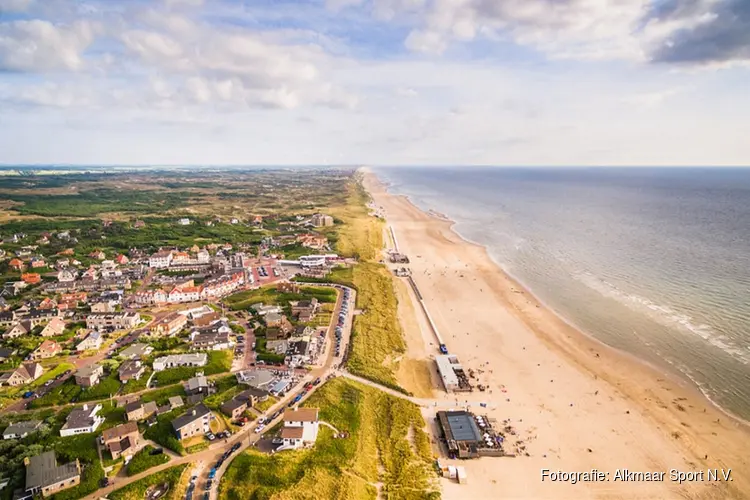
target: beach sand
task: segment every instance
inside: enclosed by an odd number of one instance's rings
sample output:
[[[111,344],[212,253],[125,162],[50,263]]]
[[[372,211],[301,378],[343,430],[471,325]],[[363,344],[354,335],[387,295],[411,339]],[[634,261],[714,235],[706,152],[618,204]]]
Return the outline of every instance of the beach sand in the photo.
[[[441,478],[444,498],[478,499],[503,498],[566,499],[607,498],[750,498],[750,432],[747,426],[721,412],[690,385],[608,347],[576,330],[539,302],[491,261],[484,248],[462,240],[451,228],[452,223],[419,210],[404,197],[390,195],[374,175],[366,171],[364,184],[376,204],[383,207],[389,225],[394,226],[400,250],[408,255],[413,276],[451,353],[458,355],[465,369],[483,370],[476,381],[489,385],[489,391],[447,395],[431,373],[432,395],[442,408],[460,408],[463,400],[488,402],[487,415],[501,421],[509,418],[518,435],[508,437],[512,448],[516,439],[522,439],[529,455],[449,462],[466,466],[468,485]],[[406,358],[412,360],[421,355],[431,360],[438,353],[435,341],[419,308],[414,304],[399,307],[408,347]],[[597,470],[609,473],[609,481],[580,483],[541,481],[541,469],[570,472]],[[732,481],[693,481],[680,484],[670,481],[669,470],[704,471],[709,468],[732,469]],[[663,482],[613,481],[617,469],[635,472],[666,472]],[[420,387],[420,397],[425,397],[426,368],[398,373],[405,386]],[[400,301],[414,296],[400,277],[396,289]],[[427,422],[434,427],[435,408],[422,408]],[[441,449],[435,439],[435,452]]]

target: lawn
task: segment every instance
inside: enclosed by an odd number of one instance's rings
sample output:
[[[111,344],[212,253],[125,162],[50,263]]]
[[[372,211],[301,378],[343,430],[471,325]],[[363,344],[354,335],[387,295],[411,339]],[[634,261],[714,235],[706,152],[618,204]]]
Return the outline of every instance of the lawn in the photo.
[[[307,299],[315,298],[321,303],[332,303],[336,301],[336,291],[328,287],[321,287],[309,286],[301,287],[300,293],[291,293],[281,292],[276,289],[275,285],[270,285],[253,290],[243,291],[228,297],[224,300],[231,310],[244,310],[257,303],[285,305],[289,302]]]
[[[165,463],[170,460],[169,456],[165,453],[162,453],[153,455],[150,453],[156,449],[150,445],[146,445],[135,454],[127,466],[126,472],[128,476],[132,476],[151,468]]]
[[[181,488],[179,487],[182,483],[187,481],[187,477],[186,470],[189,464],[183,464],[145,477],[113,492],[108,495],[109,500],[143,500],[147,491],[150,486],[166,483],[169,485],[169,492],[160,500],[176,500],[180,498]]]
[[[382,483],[382,497],[392,499],[428,499],[439,498],[437,479],[433,467],[429,439],[423,430],[425,424],[416,405],[373,388],[339,378],[328,382],[316,391],[303,406],[320,407],[320,418],[340,430],[351,433],[344,439],[334,439],[331,430],[322,426],[315,446],[308,450],[283,452],[272,455],[264,454],[252,449],[236,457],[230,465],[220,485],[220,500],[297,499],[377,499],[376,483]]]
[[[159,405],[167,404],[170,397],[177,396],[185,397],[185,390],[182,384],[176,384],[166,387],[146,392],[141,395],[141,399],[144,403],[154,401]]]
[[[118,378],[118,373],[114,370],[110,375],[105,378],[100,379],[99,383],[93,387],[82,389],[78,398],[79,401],[88,401],[104,399],[108,399],[114,396],[119,391],[121,384]]]
[[[274,406],[278,401],[278,399],[270,395],[265,401],[257,403],[254,408],[261,412],[265,412]]]

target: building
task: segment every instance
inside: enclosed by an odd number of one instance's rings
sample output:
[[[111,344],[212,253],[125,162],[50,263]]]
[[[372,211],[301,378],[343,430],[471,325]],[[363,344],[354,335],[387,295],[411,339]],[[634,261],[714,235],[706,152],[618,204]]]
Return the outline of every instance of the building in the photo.
[[[0,374],[0,385],[17,386],[31,382],[39,378],[43,373],[43,367],[37,363],[26,363],[21,365],[14,370]]]
[[[319,214],[312,215],[311,221],[312,225],[316,227],[322,227],[333,226],[334,222],[333,217],[323,214]]]
[[[51,319],[44,329],[40,333],[42,337],[46,337],[62,335],[65,329],[65,324],[64,320],[58,317],[56,317]]]
[[[172,421],[172,425],[178,439],[183,440],[198,435],[203,435],[210,431],[210,423],[213,417],[209,409],[202,404],[198,404],[197,406]]]
[[[105,300],[103,301],[99,301],[92,304],[90,309],[92,313],[111,313],[115,312],[117,304],[110,300]]]
[[[126,404],[125,409],[126,417],[128,421],[137,421],[144,420],[157,413],[157,403],[153,401],[145,403],[139,400]]]
[[[200,300],[201,292],[201,287],[197,286],[175,286],[167,295],[167,302],[172,303],[178,303],[195,302]]]
[[[131,345],[119,353],[119,356],[125,359],[139,359],[150,354],[154,348],[146,344],[136,343]]]
[[[118,370],[118,377],[121,382],[125,383],[131,380],[139,380],[141,376],[145,373],[146,367],[142,365],[141,361],[137,359],[130,359],[122,362]]]
[[[36,360],[47,359],[55,356],[59,354],[63,351],[62,347],[56,342],[49,339],[45,339],[36,350],[31,353],[30,358],[36,361]]]
[[[98,331],[92,331],[87,335],[85,339],[80,342],[76,347],[77,352],[82,352],[88,350],[96,350],[100,349],[103,341],[102,334]]]
[[[186,316],[176,313],[171,313],[150,327],[150,334],[154,336],[171,336],[177,334],[187,324],[187,320]]]
[[[212,312],[210,313],[204,314],[198,317],[194,317],[191,321],[192,321],[193,326],[200,328],[206,327],[217,321],[221,318],[221,314],[218,312]]]
[[[192,348],[198,350],[223,350],[231,348],[234,346],[235,342],[230,339],[228,333],[221,333],[207,332],[203,333],[199,332],[193,332],[191,335]]]
[[[14,324],[3,334],[3,338],[16,338],[25,335],[29,334],[32,328],[28,321],[19,321]]]
[[[19,259],[18,258],[14,258],[9,261],[9,267],[14,270],[19,271],[23,270],[25,266],[23,262]]]
[[[185,384],[185,391],[187,396],[192,396],[201,395],[205,397],[209,394],[211,386],[210,385],[207,378],[202,375],[190,378]]]
[[[183,226],[190,225],[191,222],[189,218],[181,218],[178,220],[178,224]]]
[[[86,319],[86,328],[100,330],[105,328],[118,330],[121,329],[128,329],[136,327],[141,320],[140,315],[136,312],[123,312],[119,313],[90,313]]]
[[[284,413],[284,427],[281,432],[282,444],[277,450],[278,451],[289,449],[298,449],[304,446],[311,445],[316,441],[319,428],[318,412],[318,408],[301,408],[303,409],[287,410]]]
[[[0,362],[4,362],[17,353],[17,350],[13,348],[0,347]]]
[[[270,314],[278,314],[282,312],[282,308],[277,305],[265,305],[262,303],[258,303],[251,306],[251,307],[258,315],[263,316]]]
[[[453,355],[438,355],[436,358],[437,368],[446,391],[449,392],[467,392],[472,390],[469,380],[458,360],[457,356]]]
[[[231,419],[236,420],[241,417],[244,412],[250,407],[254,406],[258,400],[257,391],[253,390],[246,390],[221,405],[221,411]]]
[[[28,284],[37,284],[41,282],[41,275],[37,273],[25,273],[21,275],[22,282],[23,281]]]
[[[96,364],[91,364],[91,365],[81,368],[75,372],[75,381],[77,385],[86,388],[97,385],[104,373],[103,366]]]
[[[126,463],[134,455],[140,444],[140,436],[137,424],[134,420],[103,431],[101,437],[101,442],[110,452],[113,459],[117,459],[124,455]]]
[[[30,495],[35,495],[41,493],[43,497],[47,497],[59,491],[79,485],[81,476],[81,468],[77,459],[73,462],[61,465],[57,464],[56,456],[54,451],[48,451],[38,455],[26,458],[24,462],[26,469],[25,492]]]
[[[450,458],[459,458],[464,459],[485,456],[504,456],[502,447],[503,437],[494,431],[489,417],[476,416],[466,411],[437,411],[437,420],[442,436],[445,440]]]
[[[57,274],[57,278],[59,282],[64,283],[70,283],[75,281],[77,277],[77,271],[70,269],[61,269]]]
[[[307,322],[312,320],[317,312],[319,307],[318,301],[315,297],[309,300],[302,300],[291,303],[291,311],[293,316],[297,317],[300,322]]]
[[[298,260],[299,265],[304,268],[321,268],[326,266],[327,262],[325,255],[307,255],[305,256],[300,256]]]
[[[291,293],[296,294],[300,293],[300,288],[299,284],[292,282],[282,282],[278,283],[276,287],[279,292],[284,293]]]
[[[79,434],[95,432],[98,427],[104,422],[104,418],[98,414],[102,409],[101,403],[91,407],[85,403],[82,408],[74,409],[67,417],[66,422],[60,430],[60,436],[65,437]]]
[[[162,357],[156,358],[153,363],[153,367],[154,371],[160,371],[171,368],[180,367],[201,367],[207,364],[207,353],[189,353],[191,354],[170,355]]]
[[[169,267],[172,261],[172,251],[166,250],[161,250],[149,256],[149,268],[164,269]]]
[[[32,433],[37,431],[42,424],[42,422],[38,420],[28,420],[30,421],[19,422],[11,424],[3,431],[3,439],[7,440],[10,439],[18,439],[23,438]]]

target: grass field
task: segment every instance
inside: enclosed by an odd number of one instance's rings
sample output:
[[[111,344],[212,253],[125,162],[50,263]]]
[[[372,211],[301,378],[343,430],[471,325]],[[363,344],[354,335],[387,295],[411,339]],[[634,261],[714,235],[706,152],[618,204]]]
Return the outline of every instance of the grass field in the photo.
[[[183,483],[187,482],[188,476],[185,472],[189,464],[183,464],[148,476],[140,480],[130,484],[113,492],[108,495],[109,500],[143,500],[147,491],[150,486],[162,484],[166,483],[169,484],[169,490],[165,496],[161,497],[161,500],[176,500],[182,497],[181,492]]]
[[[351,284],[357,291],[356,306],[365,312],[355,317],[352,333],[352,347],[348,363],[349,370],[353,373],[398,390],[404,391],[397,383],[395,373],[398,368],[394,359],[404,352],[406,348],[401,327],[397,315],[397,299],[393,288],[392,275],[384,265],[379,263],[383,244],[382,236],[383,222],[369,215],[366,205],[369,198],[358,178],[349,183],[349,195],[346,207],[334,211],[335,216],[346,222],[340,231],[337,249],[341,254],[359,257],[360,263],[350,269],[335,270],[330,277],[333,281]]]
[[[423,431],[424,423],[418,407],[404,400],[391,396],[373,388],[339,378],[326,382],[304,405],[320,408],[320,418],[338,429],[350,433],[346,439],[334,439],[332,431],[322,426],[315,446],[309,450],[289,451],[268,455],[252,450],[239,455],[230,465],[220,485],[220,500],[299,499],[332,499],[353,500],[378,498],[378,490],[382,498],[411,500],[439,498],[428,437]]]

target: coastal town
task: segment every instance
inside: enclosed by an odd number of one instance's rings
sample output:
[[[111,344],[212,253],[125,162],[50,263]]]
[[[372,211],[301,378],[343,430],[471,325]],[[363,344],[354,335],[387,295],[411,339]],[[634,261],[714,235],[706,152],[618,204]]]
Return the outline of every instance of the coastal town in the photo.
[[[558,458],[565,452],[542,445],[551,438],[538,407],[521,402],[532,396],[518,390],[491,343],[480,344],[479,336],[460,321],[482,316],[482,285],[464,285],[473,271],[457,260],[442,261],[390,215],[400,207],[370,184],[374,199],[364,190],[368,180],[359,173],[334,171],[313,175],[304,182],[282,174],[250,173],[244,180],[248,193],[281,182],[286,204],[272,208],[211,206],[219,215],[197,212],[203,197],[173,214],[112,216],[107,213],[83,221],[69,216],[19,219],[0,224],[0,431],[0,494],[9,499],[214,500],[252,497],[256,492],[291,492],[303,498],[379,498],[381,488],[413,488],[421,498],[484,496],[495,486],[485,478],[516,473]],[[540,368],[548,354],[518,339],[512,346],[517,360],[533,359]],[[454,315],[455,295],[445,302],[439,294],[456,286],[472,292],[475,301]],[[205,178],[183,180],[182,187],[202,183],[210,196],[226,188],[226,178],[207,173]],[[582,402],[570,393],[557,411],[574,413]],[[145,175],[124,181],[140,189],[153,178]],[[301,205],[321,192],[319,204]],[[580,444],[587,455],[595,451],[591,444]],[[594,399],[603,386],[584,396]],[[348,496],[362,487],[366,494]]]

